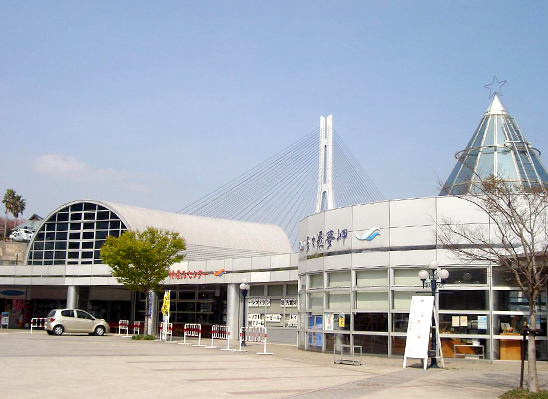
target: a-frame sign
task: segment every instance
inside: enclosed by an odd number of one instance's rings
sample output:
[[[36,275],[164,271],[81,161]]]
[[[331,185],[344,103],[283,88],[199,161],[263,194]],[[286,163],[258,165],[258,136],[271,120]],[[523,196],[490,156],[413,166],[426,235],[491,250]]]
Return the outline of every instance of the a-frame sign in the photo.
[[[434,296],[413,296],[410,309],[406,343],[403,366],[405,369],[407,361],[407,358],[422,359],[424,369],[426,369],[428,361],[428,347],[431,329],[434,328],[439,332],[436,320],[438,320],[436,311],[434,307]],[[440,360],[441,367],[445,368],[441,349],[441,343],[438,332],[436,336],[436,358]],[[434,325],[431,324],[434,319]]]

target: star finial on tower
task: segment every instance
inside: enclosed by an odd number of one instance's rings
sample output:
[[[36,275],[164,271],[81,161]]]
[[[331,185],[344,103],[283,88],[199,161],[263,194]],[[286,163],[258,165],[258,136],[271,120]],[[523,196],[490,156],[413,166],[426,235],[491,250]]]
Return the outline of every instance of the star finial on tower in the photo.
[[[489,98],[491,99],[494,95],[498,93],[502,96],[502,85],[503,87],[505,83],[506,85],[506,80],[500,81],[499,82],[495,74],[494,76],[491,84],[485,85],[484,87],[490,90],[490,93]]]

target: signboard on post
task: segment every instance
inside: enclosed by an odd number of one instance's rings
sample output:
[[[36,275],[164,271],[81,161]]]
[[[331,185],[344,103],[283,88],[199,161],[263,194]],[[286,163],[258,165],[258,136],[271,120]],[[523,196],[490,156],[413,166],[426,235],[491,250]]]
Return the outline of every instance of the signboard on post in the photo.
[[[404,358],[403,366],[405,369],[407,358],[422,359],[424,363],[424,368],[426,368],[428,357],[428,345],[430,337],[430,331],[432,324],[432,320],[434,296],[413,296],[410,309]]]
[[[2,312],[1,317],[1,318],[0,328],[7,327],[5,328],[9,328],[9,312]]]
[[[148,298],[148,304],[149,304],[148,308],[148,312],[147,316],[150,317],[152,316],[152,310],[154,306],[154,295],[153,291],[149,291]]]
[[[169,319],[170,313],[170,290],[166,290],[164,293],[163,303],[162,306],[161,311],[163,315],[168,317]]]

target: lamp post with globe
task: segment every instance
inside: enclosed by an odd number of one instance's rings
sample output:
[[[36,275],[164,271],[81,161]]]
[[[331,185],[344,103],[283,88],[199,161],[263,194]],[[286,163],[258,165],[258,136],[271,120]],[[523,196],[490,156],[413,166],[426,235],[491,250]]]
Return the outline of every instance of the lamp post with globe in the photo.
[[[439,265],[437,261],[433,261],[429,263],[430,271],[422,270],[419,273],[419,277],[422,282],[423,288],[429,287],[434,298],[434,310],[436,305],[435,301],[437,289],[443,287],[446,279],[449,277],[449,272],[445,269],[439,269]],[[436,327],[432,329],[431,354],[432,359],[429,368],[440,368],[437,364],[437,336],[439,323],[434,317],[434,312],[432,318],[432,323]]]
[[[249,286],[248,281],[245,277],[239,287],[242,293],[243,300],[243,304],[242,331],[242,338],[241,336],[242,341],[241,345],[243,346],[247,346],[245,341],[246,313],[246,298],[248,293],[250,289],[250,284]]]

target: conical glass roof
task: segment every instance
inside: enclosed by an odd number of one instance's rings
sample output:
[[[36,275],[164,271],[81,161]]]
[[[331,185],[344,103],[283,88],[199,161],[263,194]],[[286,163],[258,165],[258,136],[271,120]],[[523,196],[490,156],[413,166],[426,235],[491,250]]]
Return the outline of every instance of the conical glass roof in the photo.
[[[540,152],[525,140],[516,122],[508,113],[496,93],[489,107],[465,149],[455,155],[458,161],[449,177],[445,183],[439,195],[464,195],[473,192],[476,185],[481,180],[493,175],[508,181],[517,183],[528,189],[542,185],[548,186],[548,175],[539,158]]]

